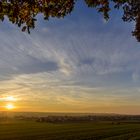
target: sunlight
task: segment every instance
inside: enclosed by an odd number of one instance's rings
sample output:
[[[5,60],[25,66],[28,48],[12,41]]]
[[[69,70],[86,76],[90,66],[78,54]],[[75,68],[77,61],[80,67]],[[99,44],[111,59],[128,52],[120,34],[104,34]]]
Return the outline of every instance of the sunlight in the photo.
[[[5,100],[8,101],[14,101],[18,100],[14,97],[12,96],[9,96],[5,97]]]
[[[4,107],[9,110],[12,110],[16,107],[12,104],[8,104]]]

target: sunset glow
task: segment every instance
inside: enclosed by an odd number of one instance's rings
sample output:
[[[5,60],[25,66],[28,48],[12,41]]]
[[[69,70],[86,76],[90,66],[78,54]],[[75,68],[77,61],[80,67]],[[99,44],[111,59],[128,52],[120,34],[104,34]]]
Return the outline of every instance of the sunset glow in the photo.
[[[140,46],[135,37],[131,35],[133,25],[132,23],[126,24],[122,21],[122,12],[115,13],[110,11],[110,20],[106,21],[103,18],[98,12],[94,12],[92,8],[88,8],[84,1],[79,1],[74,11],[62,21],[51,17],[47,23],[47,25],[42,13],[37,16],[36,28],[30,31],[31,34],[21,32],[19,27],[10,23],[9,22],[8,17],[1,23],[0,34],[0,50],[0,111],[13,110],[16,112],[80,112],[130,114],[140,114],[140,64],[139,60],[140,56]],[[8,14],[10,20],[16,23],[15,18]]]
[[[4,107],[8,110],[12,110],[16,107],[12,104],[8,104]]]
[[[4,99],[7,101],[15,101],[18,100],[14,97],[12,96],[8,96]]]

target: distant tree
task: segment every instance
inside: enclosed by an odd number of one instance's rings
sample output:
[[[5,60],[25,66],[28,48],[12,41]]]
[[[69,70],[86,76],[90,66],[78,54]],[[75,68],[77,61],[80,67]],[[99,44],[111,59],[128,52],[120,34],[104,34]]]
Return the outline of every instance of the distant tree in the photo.
[[[53,17],[62,18],[73,11],[75,4],[78,0],[0,0],[0,19],[3,21],[6,15],[11,23],[17,24],[17,25],[22,28],[22,31],[28,31],[26,32],[30,33],[30,29],[36,28],[35,27],[36,16],[41,13],[44,15],[44,20],[49,20],[49,17]],[[140,43],[140,0],[85,0],[85,3],[90,7],[97,9],[97,11],[103,13],[105,19],[108,20],[109,18],[109,13],[112,7],[112,6],[116,9],[120,9],[124,12],[122,17],[123,21],[131,22],[132,21],[136,22],[136,26],[135,29],[132,33],[137,39]]]

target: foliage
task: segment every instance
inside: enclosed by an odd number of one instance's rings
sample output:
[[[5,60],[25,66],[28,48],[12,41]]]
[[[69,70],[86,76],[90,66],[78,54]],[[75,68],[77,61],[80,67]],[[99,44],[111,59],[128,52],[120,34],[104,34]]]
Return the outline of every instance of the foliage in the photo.
[[[53,17],[62,18],[73,11],[75,4],[78,0],[0,0],[0,19],[3,21],[6,15],[8,17],[9,21],[13,23],[19,25],[17,26],[22,27],[22,31],[28,31],[28,33],[30,33],[30,29],[35,27],[36,16],[41,13],[44,15],[44,19],[48,21],[50,17]],[[138,39],[136,40],[140,41],[140,1],[138,0],[85,0],[85,3],[89,6],[87,7],[92,7],[97,9],[97,11],[103,13],[105,19],[109,19],[109,12],[111,9],[112,5],[113,5],[115,9],[120,9],[124,11],[123,18],[122,16],[123,21],[131,22],[132,21],[136,22],[136,26],[134,32],[133,30],[133,35]]]
[[[45,21],[49,19],[49,17],[59,17],[57,18],[63,17],[72,11],[74,5],[74,1],[72,0],[1,0],[0,3],[0,18],[3,22],[5,16],[7,16],[10,22],[11,22],[18,25],[20,28],[22,25],[22,31],[26,31],[27,30],[29,34],[30,32],[30,28],[35,28],[35,24],[36,18],[35,18],[39,13],[43,13]]]
[[[123,14],[123,18],[122,16],[123,21],[127,22],[131,22],[132,21],[136,22],[136,24],[135,31],[132,32],[135,37],[136,37],[139,42],[140,42],[140,1],[138,0],[94,0],[96,1],[92,0],[85,0],[88,6],[91,7],[97,8],[98,12],[100,12],[104,14],[104,18],[107,19],[109,18],[109,12],[111,9],[110,7],[111,3],[113,4],[115,9],[122,9],[124,13]]]

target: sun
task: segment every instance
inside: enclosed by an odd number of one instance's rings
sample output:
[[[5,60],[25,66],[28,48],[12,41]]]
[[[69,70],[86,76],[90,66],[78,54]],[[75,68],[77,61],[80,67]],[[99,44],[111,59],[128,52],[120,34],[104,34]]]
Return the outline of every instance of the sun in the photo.
[[[16,107],[12,104],[8,104],[4,107],[9,110],[12,110]]]

